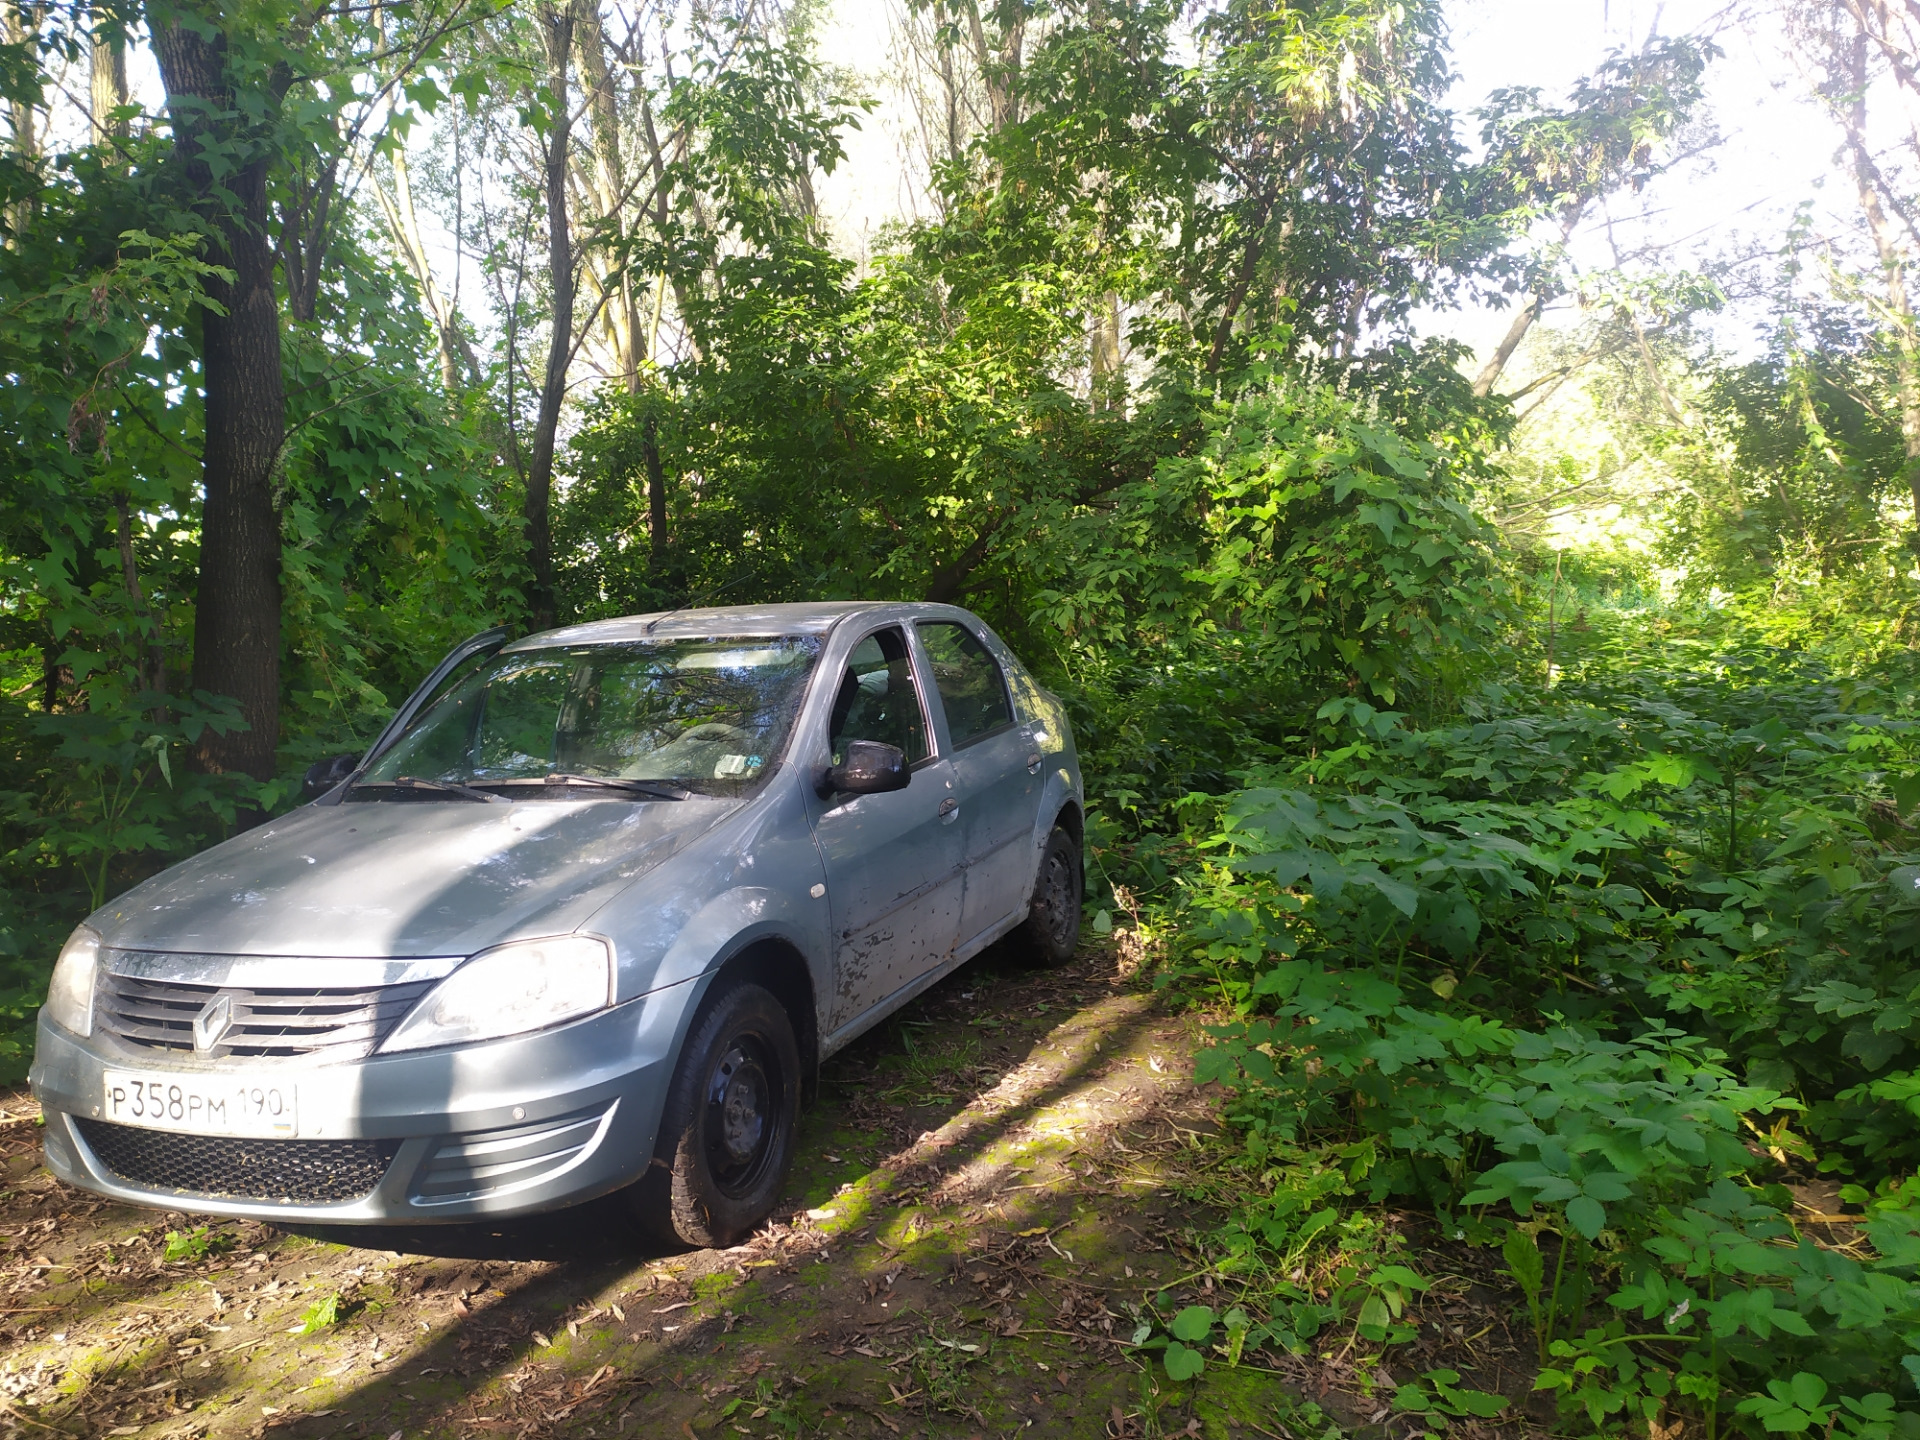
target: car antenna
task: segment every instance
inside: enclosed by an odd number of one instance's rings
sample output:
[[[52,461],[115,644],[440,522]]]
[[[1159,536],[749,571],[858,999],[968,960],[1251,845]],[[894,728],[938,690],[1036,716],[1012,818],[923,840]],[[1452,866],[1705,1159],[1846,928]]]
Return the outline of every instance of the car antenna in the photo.
[[[648,622],[642,634],[650,639],[658,625],[688,607],[680,606],[660,614]]]
[[[648,622],[643,634],[650,639],[658,625],[675,615],[705,603],[721,594],[740,578],[735,576],[735,580],[726,582],[680,605],[660,614]]]

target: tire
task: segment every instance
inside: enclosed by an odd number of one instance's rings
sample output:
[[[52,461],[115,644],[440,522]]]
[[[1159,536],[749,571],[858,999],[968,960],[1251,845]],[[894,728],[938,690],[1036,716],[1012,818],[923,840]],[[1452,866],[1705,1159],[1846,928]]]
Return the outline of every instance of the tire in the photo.
[[[685,1039],[666,1100],[656,1154],[646,1175],[630,1191],[635,1219],[651,1239],[671,1245],[723,1248],[739,1243],[769,1216],[784,1184],[793,1153],[801,1084],[801,1064],[792,1024],[783,1006],[760,985],[735,981],[707,1000]]]
[[[1042,852],[1027,918],[1008,936],[1011,949],[1031,963],[1046,966],[1062,964],[1074,955],[1079,941],[1084,885],[1080,848],[1068,830],[1055,826]]]

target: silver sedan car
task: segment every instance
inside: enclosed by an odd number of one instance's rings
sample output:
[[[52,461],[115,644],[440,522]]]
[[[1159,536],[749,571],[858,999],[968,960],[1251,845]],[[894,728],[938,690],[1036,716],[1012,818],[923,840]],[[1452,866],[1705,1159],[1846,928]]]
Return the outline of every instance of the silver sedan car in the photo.
[[[503,631],[476,637],[441,662],[366,755],[316,767],[314,801],[158,874],[91,915],[63,948],[39,1022],[32,1085],[44,1108],[46,1163],[65,1181],[126,1202],[281,1222],[386,1224],[507,1217],[621,1191],[640,1225],[668,1243],[730,1245],[768,1216],[787,1174],[801,1098],[818,1063],[997,939],[1045,961],[1066,958],[1079,938],[1083,786],[1065,712],[978,617],[948,605],[842,603],[689,610],[570,626],[509,643]]]

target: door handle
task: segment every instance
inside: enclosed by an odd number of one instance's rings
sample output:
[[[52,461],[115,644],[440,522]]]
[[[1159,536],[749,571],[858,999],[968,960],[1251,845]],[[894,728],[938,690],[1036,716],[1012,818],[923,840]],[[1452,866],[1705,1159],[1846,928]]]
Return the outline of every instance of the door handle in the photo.
[[[957,811],[959,803],[956,798],[949,796],[942,800],[937,813],[944,817],[952,814]]]
[[[1029,774],[1037,774],[1041,767],[1043,757],[1038,753],[1032,753],[1027,758],[1027,769]]]

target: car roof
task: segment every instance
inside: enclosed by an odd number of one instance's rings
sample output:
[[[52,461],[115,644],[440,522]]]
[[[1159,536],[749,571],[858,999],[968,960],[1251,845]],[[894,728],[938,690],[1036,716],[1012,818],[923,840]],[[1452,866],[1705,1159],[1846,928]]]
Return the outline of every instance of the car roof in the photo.
[[[679,609],[584,623],[533,634],[503,648],[506,652],[557,645],[615,643],[649,639],[726,637],[760,637],[824,634],[849,615],[885,610],[950,611],[951,607],[884,601],[836,601]]]

